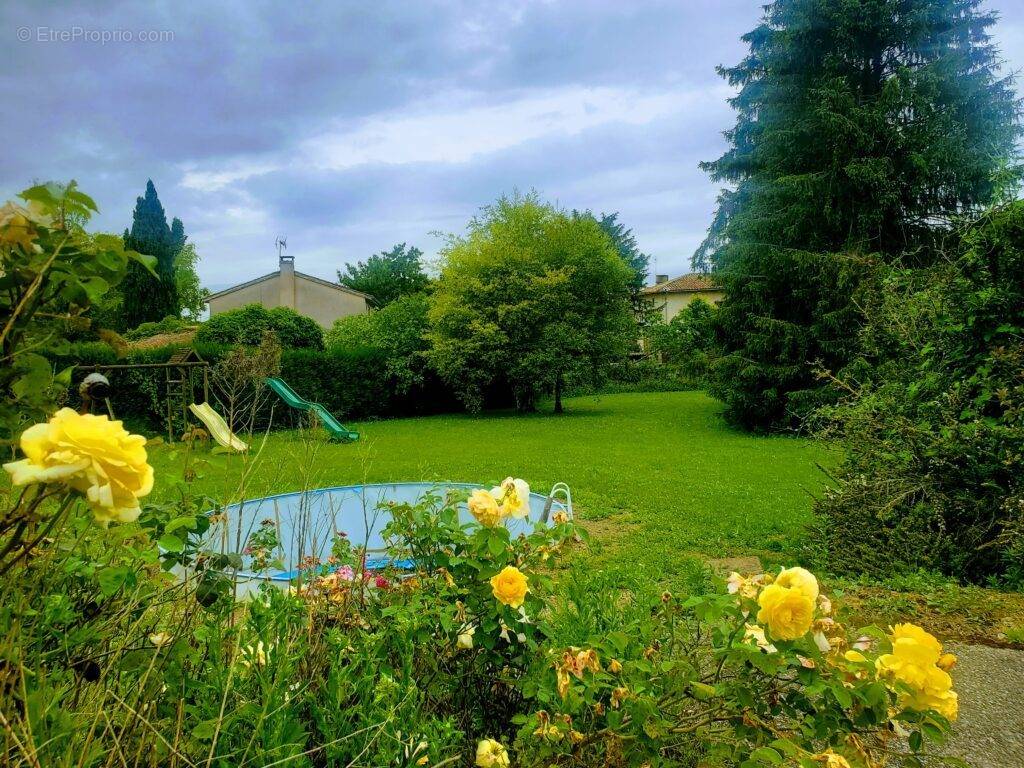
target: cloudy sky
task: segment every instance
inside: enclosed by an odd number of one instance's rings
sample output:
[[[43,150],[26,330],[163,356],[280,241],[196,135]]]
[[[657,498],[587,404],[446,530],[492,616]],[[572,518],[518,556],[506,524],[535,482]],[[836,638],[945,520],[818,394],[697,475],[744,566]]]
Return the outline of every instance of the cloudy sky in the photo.
[[[744,53],[739,36],[757,23],[761,0],[572,1],[545,0],[288,3],[70,2],[5,0],[1,6],[0,78],[5,145],[0,162],[0,200],[38,180],[75,178],[101,205],[98,227],[118,232],[128,225],[135,198],[152,177],[169,216],[179,216],[202,257],[200,272],[206,286],[217,289],[276,269],[275,236],[285,235],[300,270],[332,279],[336,268],[402,241],[436,253],[439,232],[459,232],[478,208],[506,192],[534,189],[564,207],[619,213],[662,273],[684,272],[709,220],[717,190],[696,167],[699,160],[716,158],[724,145],[720,132],[731,125],[729,90],[714,72],[714,65],[735,63]],[[1011,69],[1024,67],[1024,1],[988,0],[1004,17],[994,32]]]

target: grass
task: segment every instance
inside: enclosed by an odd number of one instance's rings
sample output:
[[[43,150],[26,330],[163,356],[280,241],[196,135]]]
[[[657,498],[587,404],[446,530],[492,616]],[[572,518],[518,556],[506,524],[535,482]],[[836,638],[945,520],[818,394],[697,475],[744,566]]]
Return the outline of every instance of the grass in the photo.
[[[352,424],[363,436],[357,444],[342,445],[306,440],[300,432],[272,432],[249,458],[203,452],[194,489],[226,501],[298,489],[368,482],[438,480],[493,483],[510,474],[526,478],[537,491],[545,492],[558,480],[570,484],[578,514],[593,534],[597,560],[643,564],[661,571],[668,580],[688,569],[694,555],[712,557],[793,552],[811,518],[813,498],[823,487],[827,477],[818,465],[833,465],[839,454],[821,443],[797,438],[752,436],[729,428],[720,417],[721,405],[700,392],[660,392],[577,397],[567,401],[567,414],[446,416]],[[185,450],[163,445],[151,451],[158,478],[179,476]],[[171,492],[170,484],[158,485],[156,498]]]

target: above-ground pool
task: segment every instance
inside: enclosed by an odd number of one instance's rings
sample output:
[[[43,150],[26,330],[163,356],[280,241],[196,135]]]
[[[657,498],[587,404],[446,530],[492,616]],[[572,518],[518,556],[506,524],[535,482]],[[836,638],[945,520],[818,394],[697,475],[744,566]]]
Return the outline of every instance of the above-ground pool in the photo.
[[[283,567],[258,573],[244,569],[236,574],[240,596],[266,581],[284,587],[299,575],[300,562],[305,558],[327,559],[337,533],[344,533],[355,547],[366,546],[368,568],[375,569],[392,565],[408,567],[410,563],[393,563],[385,554],[382,533],[389,520],[388,503],[415,503],[429,494],[444,498],[448,492],[468,492],[484,486],[478,484],[411,482],[345,486],[282,494],[248,500],[221,508],[225,523],[212,527],[207,545],[216,552],[243,552],[252,533],[267,519],[275,521],[280,545],[277,555]],[[530,515],[524,519],[506,518],[506,526],[513,536],[531,531],[537,522],[548,523],[552,514],[558,510],[572,516],[571,496],[567,487],[560,483],[553,487],[550,495],[530,493]],[[464,523],[475,521],[463,502],[459,507],[460,520]],[[244,568],[252,568],[251,558],[243,555]]]

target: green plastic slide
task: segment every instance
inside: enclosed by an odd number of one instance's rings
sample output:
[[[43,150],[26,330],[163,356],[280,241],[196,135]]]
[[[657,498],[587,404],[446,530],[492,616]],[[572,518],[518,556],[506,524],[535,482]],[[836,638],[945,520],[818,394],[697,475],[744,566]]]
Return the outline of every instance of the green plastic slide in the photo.
[[[279,396],[289,407],[299,410],[313,412],[330,435],[332,440],[353,441],[358,440],[360,434],[349,430],[338,421],[325,407],[318,403],[312,403],[302,398],[282,379],[275,377],[266,378],[266,385]]]

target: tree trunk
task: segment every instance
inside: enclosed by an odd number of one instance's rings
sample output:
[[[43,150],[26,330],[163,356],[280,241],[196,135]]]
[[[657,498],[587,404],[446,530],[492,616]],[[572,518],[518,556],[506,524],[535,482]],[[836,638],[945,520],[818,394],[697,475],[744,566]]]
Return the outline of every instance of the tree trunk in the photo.
[[[559,414],[563,413],[564,411],[562,400],[562,375],[557,373],[554,389],[554,413]]]

